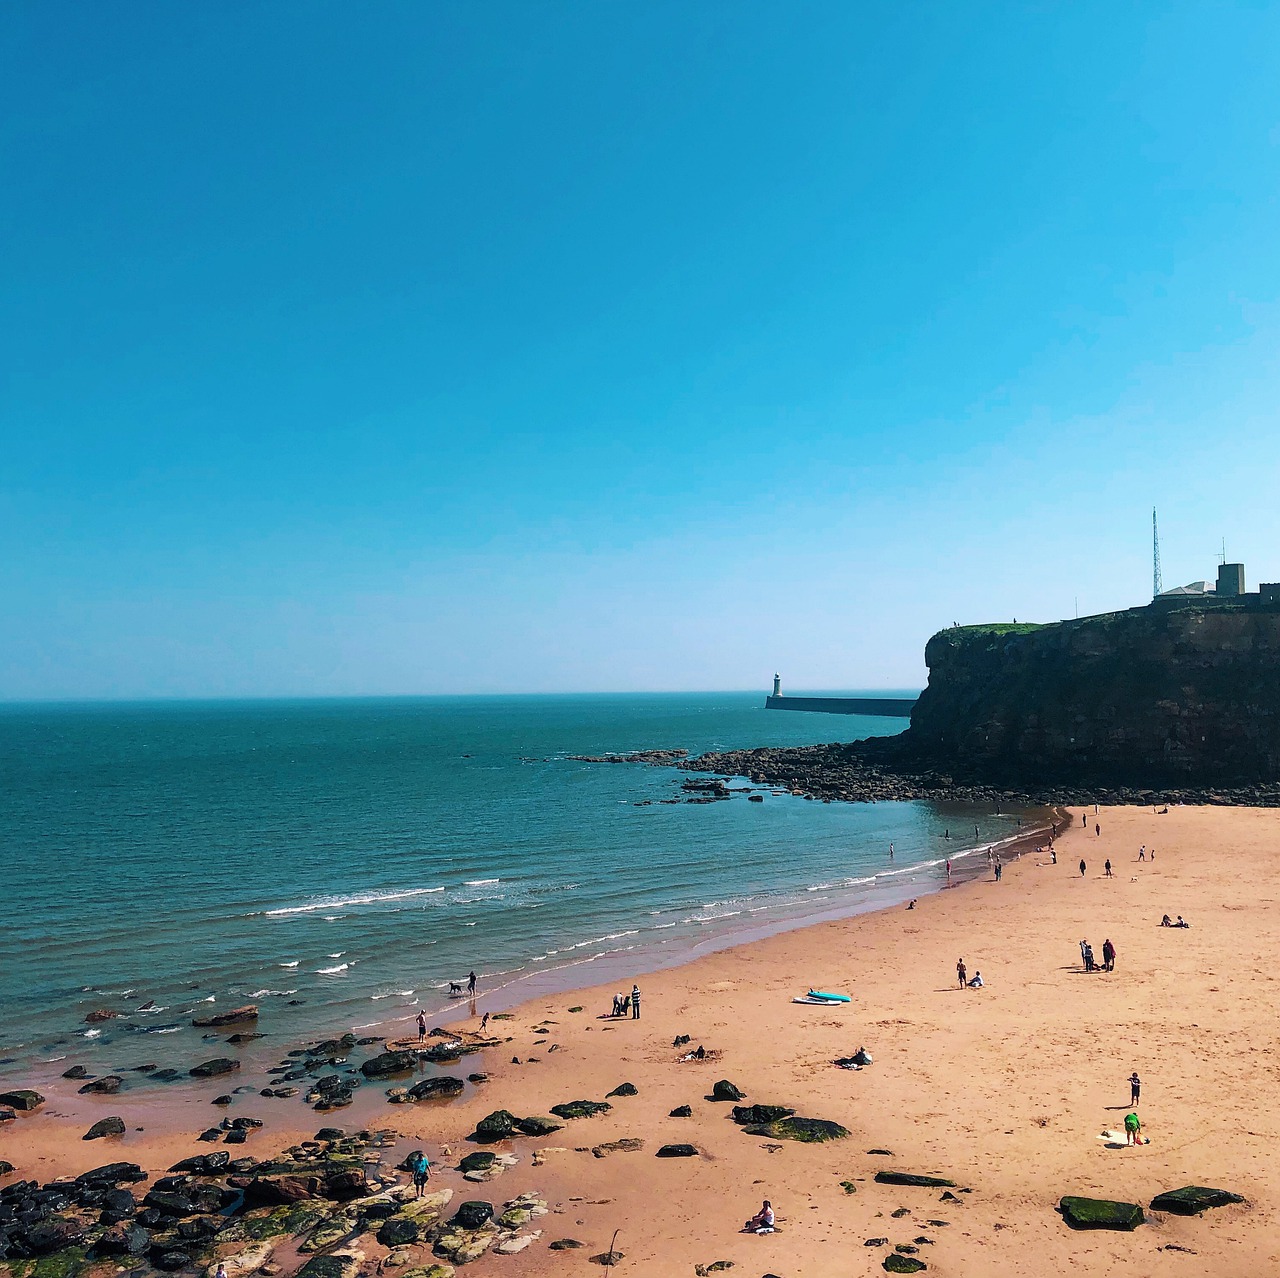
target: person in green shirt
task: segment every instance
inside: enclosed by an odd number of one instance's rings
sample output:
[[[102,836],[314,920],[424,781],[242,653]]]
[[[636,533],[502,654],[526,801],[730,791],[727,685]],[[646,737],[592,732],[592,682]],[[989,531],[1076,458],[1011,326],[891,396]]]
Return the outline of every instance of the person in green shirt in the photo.
[[[1124,1119],[1127,1145],[1141,1145],[1143,1141],[1141,1134],[1141,1124],[1136,1112],[1130,1112]]]

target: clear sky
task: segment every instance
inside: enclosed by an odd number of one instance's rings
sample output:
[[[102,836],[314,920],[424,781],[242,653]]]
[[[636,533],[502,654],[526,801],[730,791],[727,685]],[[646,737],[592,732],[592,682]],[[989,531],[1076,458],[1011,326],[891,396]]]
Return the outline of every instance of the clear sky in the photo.
[[[790,688],[920,687],[927,635],[953,621],[1054,619],[1142,602],[1150,596],[1150,512],[1159,505],[1166,586],[1213,575],[1222,538],[1250,580],[1280,580],[1280,7],[1262,4],[653,2],[100,4],[15,0],[0,17],[0,698],[765,688],[777,668]]]

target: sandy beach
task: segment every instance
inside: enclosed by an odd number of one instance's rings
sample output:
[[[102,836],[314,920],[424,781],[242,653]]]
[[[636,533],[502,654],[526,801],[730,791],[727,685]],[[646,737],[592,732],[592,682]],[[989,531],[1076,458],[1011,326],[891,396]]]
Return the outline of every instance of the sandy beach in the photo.
[[[1280,1261],[1280,1174],[1268,1152],[1279,1126],[1271,987],[1280,938],[1280,904],[1270,895],[1280,812],[1232,808],[1104,809],[1058,839],[1058,862],[1029,851],[1003,872],[901,907],[761,939],[642,979],[642,1020],[604,1020],[617,984],[529,1002],[489,1026],[511,1041],[464,1062],[490,1076],[454,1102],[389,1106],[379,1085],[363,1088],[350,1109],[325,1117],[290,1106],[244,1150],[259,1157],[328,1123],[390,1127],[434,1155],[439,1185],[498,1203],[536,1189],[551,1207],[539,1239],[517,1256],[485,1255],[468,1272],[523,1275],[597,1271],[589,1262],[618,1230],[619,1272],[682,1275],[724,1259],[745,1275],[875,1273],[896,1244],[909,1245],[936,1275],[1275,1272]],[[0,1129],[0,1156],[41,1181],[117,1158],[157,1170],[198,1151],[177,1112],[137,1121],[123,1138],[83,1144],[84,1101],[51,1094],[44,1110]],[[599,1100],[623,1082],[638,1094],[614,1098],[609,1114],[569,1121],[560,1133],[496,1146],[520,1160],[494,1181],[472,1187],[453,1170],[478,1119],[499,1107],[526,1116],[575,1099]],[[1134,1233],[1072,1232],[1054,1209],[1064,1193],[1139,1202],[1191,1183],[1233,1190],[1248,1201],[1191,1218],[1153,1214]],[[730,1120],[730,1105],[706,1099],[718,1079],[732,1080],[750,1103],[776,1104],[847,1127],[849,1138],[819,1145],[750,1137]],[[1100,1133],[1122,1127],[1132,1070],[1142,1075],[1141,1117],[1150,1145],[1118,1149]],[[872,1179],[882,1169],[954,1179],[955,1200],[941,1201],[942,1190],[881,1185]],[[1108,937],[1118,952],[1115,972],[1085,974],[1079,958],[1084,937],[1099,956]],[[738,1231],[765,1197],[774,1202],[780,1229],[763,1238]],[[825,1008],[791,1003],[810,986],[851,994],[851,1004]],[[958,989],[954,967],[959,957],[987,983],[983,990]],[[591,1148],[628,1137],[644,1141],[643,1150],[594,1156]],[[875,1064],[854,1072],[831,1063],[865,1045]],[[667,1142],[696,1144],[696,1158],[655,1158]],[[367,1235],[359,1242],[370,1272],[387,1253]],[[1160,928],[1161,914],[1185,915],[1189,930]],[[702,1044],[716,1059],[682,1062],[680,1055]],[[584,1242],[580,1251],[548,1251],[558,1237]],[[204,1100],[188,1126],[196,1132],[211,1119]]]

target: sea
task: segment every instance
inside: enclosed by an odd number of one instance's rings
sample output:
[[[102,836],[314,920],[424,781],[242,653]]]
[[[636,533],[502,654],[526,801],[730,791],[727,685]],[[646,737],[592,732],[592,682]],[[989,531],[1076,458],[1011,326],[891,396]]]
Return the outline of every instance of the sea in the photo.
[[[254,1001],[274,1046],[341,1032],[394,1036],[408,1032],[420,1007],[433,1023],[470,1010],[449,989],[477,972],[480,1010],[498,1010],[539,994],[615,980],[621,990],[642,974],[751,937],[899,902],[944,885],[946,860],[981,869],[984,849],[1031,827],[1044,813],[926,802],[824,803],[754,786],[763,799],[691,804],[674,767],[574,761],[573,755],[669,748],[703,751],[846,740],[901,731],[905,721],[765,710],[761,693],[499,696],[182,703],[14,705],[0,707],[0,866],[6,901],[0,939],[0,1075],[71,1060],[99,1071],[139,1059],[164,1066],[189,1065],[201,1042],[191,1020]],[[95,1023],[85,1019],[97,1010],[120,1014]]]

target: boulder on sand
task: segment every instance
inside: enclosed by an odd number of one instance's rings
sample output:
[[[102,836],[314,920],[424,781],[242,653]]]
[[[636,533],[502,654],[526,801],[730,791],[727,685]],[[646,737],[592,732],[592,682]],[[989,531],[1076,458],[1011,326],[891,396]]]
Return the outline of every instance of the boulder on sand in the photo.
[[[1224,1190],[1190,1185],[1177,1190],[1160,1193],[1150,1203],[1151,1210],[1186,1216],[1197,1215],[1206,1209],[1244,1202],[1244,1197]]]
[[[481,1228],[494,1216],[494,1209],[492,1203],[477,1201],[462,1202],[450,1223],[459,1228],[472,1230]]]
[[[633,1083],[624,1082],[606,1094],[609,1097],[619,1096],[623,1097],[634,1096],[638,1094],[638,1090]]]
[[[516,1124],[517,1129],[524,1135],[535,1137],[544,1136],[563,1130],[563,1124],[556,1123],[545,1117],[535,1115],[518,1120]]]
[[[698,1150],[694,1145],[685,1143],[666,1144],[657,1150],[656,1156],[660,1158],[673,1158],[694,1157],[698,1155]]]
[[[877,1183],[901,1186],[952,1188],[957,1185],[953,1180],[934,1176],[922,1175],[893,1171],[878,1171],[874,1178]]]
[[[387,1051],[379,1054],[364,1062],[360,1067],[362,1073],[369,1078],[382,1078],[411,1071],[415,1062],[414,1053],[399,1051]]]
[[[18,1089],[0,1094],[0,1105],[8,1106],[23,1112],[32,1112],[44,1103],[45,1097],[32,1089]]]
[[[1064,1196],[1060,1201],[1059,1208],[1066,1223],[1073,1229],[1102,1229],[1132,1231],[1145,1220],[1142,1208],[1137,1204],[1075,1196]]]
[[[734,1106],[732,1113],[733,1121],[737,1124],[743,1126],[768,1123],[793,1116],[796,1111],[791,1108],[774,1105],[755,1104],[748,1106]]]
[[[586,1100],[576,1100],[551,1107],[551,1113],[563,1118],[572,1119],[594,1116],[611,1110],[612,1106],[606,1102],[597,1102]]]
[[[509,1138],[516,1126],[518,1120],[514,1114],[504,1109],[492,1112],[478,1122],[473,1137],[477,1142],[492,1143]]]
[[[96,1094],[113,1095],[119,1092],[124,1080],[120,1075],[109,1074],[94,1079],[78,1089],[80,1094]]]
[[[790,1116],[769,1123],[750,1126],[743,1129],[749,1135],[762,1136],[772,1139],[784,1139],[807,1143],[819,1143],[848,1137],[851,1133],[838,1123],[826,1120]]]
[[[462,1079],[446,1075],[422,1080],[407,1089],[406,1097],[413,1102],[437,1099],[447,1099],[461,1094],[466,1089]]]
[[[81,1139],[87,1141],[117,1135],[123,1135],[126,1129],[123,1120],[118,1116],[109,1116],[94,1123]]]
[[[721,1079],[714,1084],[711,1094],[711,1099],[715,1101],[740,1101],[745,1099],[745,1094],[731,1081]]]

